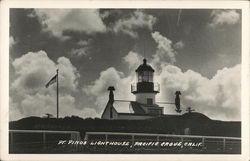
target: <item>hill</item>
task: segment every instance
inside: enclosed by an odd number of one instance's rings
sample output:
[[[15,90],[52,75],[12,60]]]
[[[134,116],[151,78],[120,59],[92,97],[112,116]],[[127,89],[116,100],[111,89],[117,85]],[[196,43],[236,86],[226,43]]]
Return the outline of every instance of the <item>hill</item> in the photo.
[[[29,117],[21,119],[17,121],[13,121],[9,123],[9,129],[18,130],[59,130],[76,131],[80,131],[82,138],[86,132],[124,132],[147,133],[174,134],[184,134],[184,130],[188,127],[191,135],[219,136],[237,137],[241,137],[241,122],[236,122],[212,120],[206,116],[200,113],[194,112],[192,113],[186,113],[182,115],[174,115],[170,116],[166,115],[161,117],[145,120],[108,120],[96,118],[87,118],[85,119],[75,116],[68,117],[56,119],[57,118],[51,118]]]

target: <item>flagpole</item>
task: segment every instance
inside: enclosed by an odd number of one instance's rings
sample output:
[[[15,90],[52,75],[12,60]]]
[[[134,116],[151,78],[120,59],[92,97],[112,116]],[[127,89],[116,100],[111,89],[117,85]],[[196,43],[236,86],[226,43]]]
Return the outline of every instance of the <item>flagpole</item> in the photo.
[[[57,82],[57,118],[58,120],[59,112],[59,87],[58,89],[59,85],[59,80],[58,73],[59,69],[55,70],[57,71],[57,80],[56,78]]]

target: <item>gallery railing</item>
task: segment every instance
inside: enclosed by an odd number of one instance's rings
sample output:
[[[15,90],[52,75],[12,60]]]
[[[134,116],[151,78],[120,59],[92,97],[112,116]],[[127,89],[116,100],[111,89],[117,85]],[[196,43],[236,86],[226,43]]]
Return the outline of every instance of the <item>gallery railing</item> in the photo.
[[[153,91],[159,93],[160,91],[160,84],[156,82],[139,82],[131,84],[131,92],[133,93],[141,91],[141,92],[145,91],[146,92]]]

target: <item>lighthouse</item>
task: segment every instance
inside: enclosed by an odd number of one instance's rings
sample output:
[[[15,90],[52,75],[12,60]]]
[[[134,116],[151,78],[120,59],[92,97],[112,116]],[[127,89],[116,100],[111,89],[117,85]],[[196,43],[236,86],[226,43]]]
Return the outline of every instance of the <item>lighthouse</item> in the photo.
[[[106,119],[111,119],[140,120],[152,118],[160,116],[164,115],[163,114],[163,108],[158,105],[157,105],[155,100],[156,94],[160,92],[160,86],[158,83],[154,82],[154,69],[148,64],[146,59],[143,59],[143,61],[141,65],[135,70],[136,74],[136,82],[132,84],[131,85],[131,93],[135,95],[135,101],[129,101],[129,113],[120,112],[115,108],[113,103],[115,99],[114,98],[114,93],[113,95],[114,87],[109,87],[108,90],[110,91],[109,100],[102,114],[101,118]]]
[[[148,64],[146,59],[143,59],[143,63],[135,70],[136,74],[136,83],[132,84],[131,87],[131,94],[132,92],[135,96],[135,101],[134,105],[136,102],[137,106],[136,108],[131,101],[131,104],[132,108],[133,108],[135,113],[139,113],[137,112],[140,110],[134,110],[137,108],[140,106],[142,110],[144,114],[155,115],[162,115],[163,113],[163,108],[157,105],[155,100],[156,94],[160,92],[160,86],[158,83],[154,82],[154,69]],[[140,113],[142,113],[142,112],[138,112]]]
[[[159,85],[154,83],[153,81],[154,73],[154,69],[149,65],[147,63],[146,59],[143,59],[143,64],[142,64],[135,70],[136,74],[136,83],[131,85],[131,93],[133,93],[136,97],[136,102],[143,104],[151,105],[155,104],[155,97],[158,92],[159,94]]]

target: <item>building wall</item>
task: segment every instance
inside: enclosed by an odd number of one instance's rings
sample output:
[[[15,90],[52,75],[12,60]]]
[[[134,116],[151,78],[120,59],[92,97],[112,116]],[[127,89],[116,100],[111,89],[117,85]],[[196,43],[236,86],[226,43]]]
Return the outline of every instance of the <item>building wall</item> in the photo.
[[[141,105],[141,106],[145,111],[148,115],[149,114],[155,115],[156,113],[160,115],[163,114],[163,107],[160,107],[157,105],[153,107],[151,106],[147,106]]]
[[[144,104],[147,104],[147,98],[151,98],[153,100],[153,104],[155,104],[155,95],[157,94],[153,93],[137,93],[136,96],[136,102]]]

